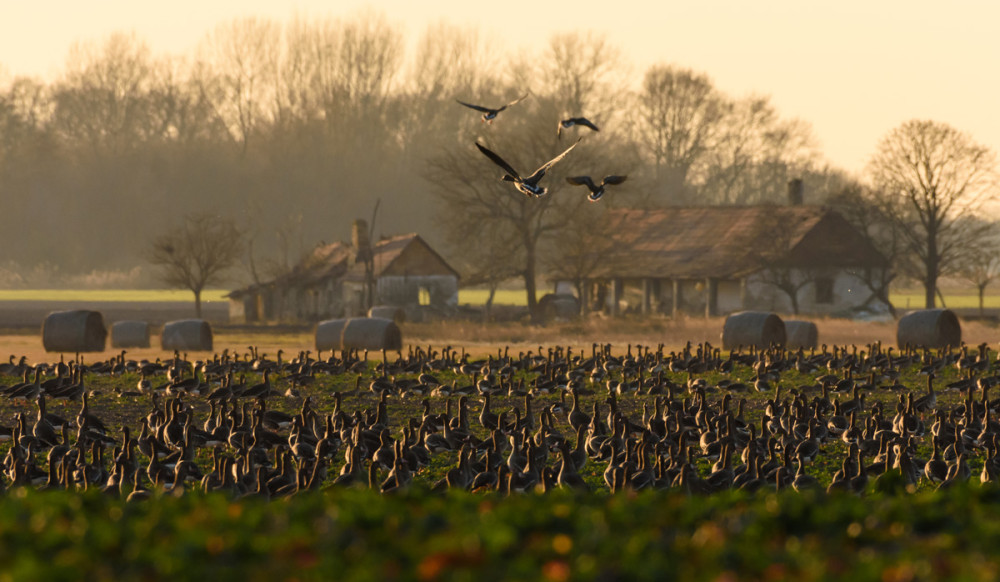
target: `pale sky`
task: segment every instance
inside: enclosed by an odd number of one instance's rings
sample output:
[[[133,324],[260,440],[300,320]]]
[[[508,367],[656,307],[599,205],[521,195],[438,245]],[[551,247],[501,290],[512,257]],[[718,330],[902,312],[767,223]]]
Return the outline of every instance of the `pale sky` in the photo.
[[[735,97],[756,93],[770,96],[783,118],[799,118],[811,124],[824,156],[833,165],[859,174],[882,136],[906,120],[920,118],[948,123],[1000,155],[1000,2],[989,0],[959,0],[947,3],[924,0],[846,0],[815,2],[796,0],[692,0],[654,3],[647,0],[506,0],[498,3],[443,0],[173,0],[169,2],[125,0],[0,0],[0,68],[14,75],[33,75],[51,81],[60,71],[73,41],[101,41],[115,31],[135,32],[157,54],[190,54],[200,39],[217,24],[252,14],[284,23],[295,16],[350,17],[366,6],[381,11],[413,41],[428,24],[443,20],[476,28],[508,48],[544,48],[551,33],[577,31],[603,32],[629,59],[637,83],[648,65],[660,62],[680,65],[708,74],[719,88]]]

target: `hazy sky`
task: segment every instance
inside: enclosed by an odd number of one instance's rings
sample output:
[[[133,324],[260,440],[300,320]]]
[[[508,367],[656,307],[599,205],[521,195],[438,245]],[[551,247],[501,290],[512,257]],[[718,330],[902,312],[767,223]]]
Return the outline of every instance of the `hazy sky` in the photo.
[[[367,5],[382,12],[414,41],[428,23],[443,20],[472,27],[512,48],[543,48],[552,33],[587,29],[603,33],[627,55],[637,82],[647,65],[658,62],[677,64],[707,73],[719,88],[736,97],[754,93],[769,95],[783,117],[797,117],[811,124],[825,156],[834,165],[859,173],[882,135],[904,121],[918,117],[951,124],[1000,155],[1000,3],[990,0],[960,0],[948,3],[919,0],[839,0],[835,2],[804,2],[800,0],[694,0],[652,3],[647,0],[508,0],[501,2],[382,0],[176,0],[170,2],[125,0],[0,0],[0,66],[13,74],[35,75],[50,81],[59,72],[73,40],[102,40],[114,31],[134,31],[149,43],[155,54],[188,53],[214,25],[242,16],[260,16],[283,22],[295,15],[349,17]]]

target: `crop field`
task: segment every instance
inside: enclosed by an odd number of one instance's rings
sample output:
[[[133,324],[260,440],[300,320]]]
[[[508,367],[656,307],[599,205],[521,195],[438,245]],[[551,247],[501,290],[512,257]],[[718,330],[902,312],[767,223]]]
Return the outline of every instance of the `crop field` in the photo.
[[[996,343],[954,352],[901,351],[876,343],[801,352],[723,352],[710,344],[655,341],[665,330],[646,327],[634,342],[583,343],[564,330],[535,329],[546,342],[488,340],[472,350],[455,341],[412,341],[400,352],[308,353],[308,337],[221,336],[217,353],[184,354],[138,350],[111,357],[38,354],[7,344],[13,360],[0,371],[0,454],[5,455],[0,514],[0,579],[76,579],[82,571],[104,579],[187,578],[213,573],[225,579],[600,579],[992,579],[999,566],[1000,516],[995,408]]]

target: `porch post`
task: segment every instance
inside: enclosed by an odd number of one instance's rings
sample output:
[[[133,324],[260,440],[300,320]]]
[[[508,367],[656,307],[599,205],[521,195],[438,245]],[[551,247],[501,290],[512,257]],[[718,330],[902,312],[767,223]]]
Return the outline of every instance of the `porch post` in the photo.
[[[612,286],[612,300],[611,313],[612,317],[618,317],[620,313],[619,304],[622,293],[622,281],[618,278],[613,278],[611,282]]]
[[[641,312],[644,316],[648,315],[650,311],[651,301],[652,284],[651,280],[647,278],[642,278],[642,290],[643,296],[641,308]]]
[[[717,310],[718,279],[709,276],[706,280],[706,319],[717,315]]]
[[[681,306],[681,282],[675,278],[670,281],[672,281],[672,317],[676,318],[679,314]]]

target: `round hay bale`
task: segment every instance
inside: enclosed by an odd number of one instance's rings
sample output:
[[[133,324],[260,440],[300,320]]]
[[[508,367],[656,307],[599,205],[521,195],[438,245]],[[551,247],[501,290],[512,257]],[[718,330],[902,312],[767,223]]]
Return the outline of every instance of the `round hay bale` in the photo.
[[[766,348],[772,345],[784,346],[786,342],[786,331],[784,323],[778,315],[770,312],[759,312],[748,311],[734,313],[728,316],[724,324],[722,335],[723,350],[732,350],[740,346],[755,346],[761,348]]]
[[[71,310],[50,313],[43,322],[42,331],[42,338],[44,349],[48,352],[104,352],[107,333],[101,312],[85,310]]]
[[[380,306],[374,306],[369,309],[367,314],[368,318],[389,319],[399,324],[406,323],[406,312],[404,308],[396,306],[386,305],[382,305]]]
[[[805,349],[812,349],[817,348],[819,344],[818,337],[818,328],[816,324],[808,321],[794,320],[784,320],[786,335],[786,348],[790,350]]]
[[[929,309],[910,312],[899,319],[897,326],[897,344],[900,349],[907,346],[931,348],[935,349],[949,346],[958,347],[962,340],[961,326],[955,313],[947,309]]]
[[[397,324],[390,319],[376,318],[354,318],[322,321],[317,325],[315,334],[317,351],[355,349],[382,350],[400,350],[402,346],[401,332]]]
[[[111,346],[114,348],[149,348],[151,335],[149,323],[144,321],[117,321],[111,327]]]
[[[164,324],[161,334],[161,347],[165,350],[188,351],[211,351],[213,347],[213,337],[210,324],[202,319],[175,320]]]

